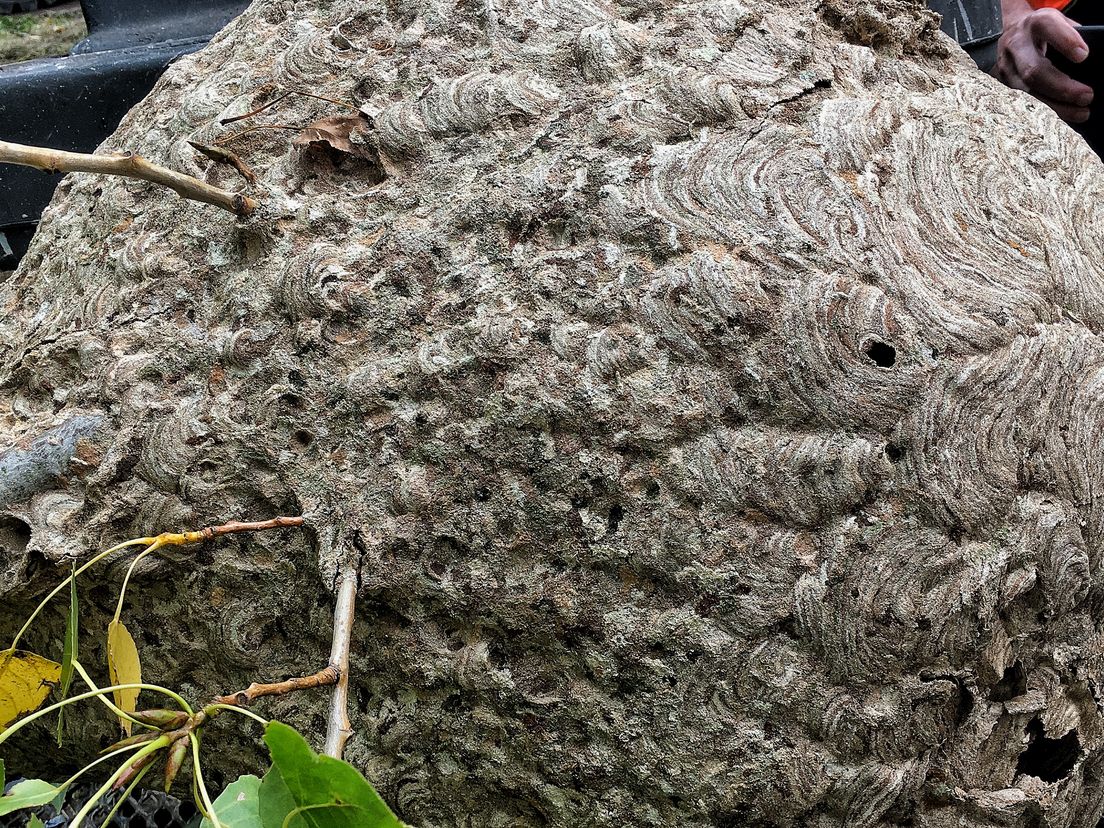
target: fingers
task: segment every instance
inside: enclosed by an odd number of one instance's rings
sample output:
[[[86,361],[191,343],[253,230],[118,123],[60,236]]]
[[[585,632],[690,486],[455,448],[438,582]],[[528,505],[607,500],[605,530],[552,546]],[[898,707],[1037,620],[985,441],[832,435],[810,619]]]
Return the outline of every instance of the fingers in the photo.
[[[1065,121],[1069,123],[1084,123],[1089,119],[1091,112],[1089,108],[1074,106],[1051,100],[1044,98],[1040,98],[1041,101],[1049,106]]]
[[[1055,9],[1043,9],[1024,17],[1024,23],[1039,47],[1052,46],[1074,63],[1081,63],[1088,55],[1089,49],[1073,21]]]
[[[1039,97],[1065,104],[1080,107],[1087,107],[1093,102],[1093,88],[1071,78],[1056,68],[1048,58],[1033,49],[1015,54],[1016,74],[1029,92]]]
[[[1070,20],[1056,10],[1044,9],[1027,14],[1008,27],[998,46],[997,77],[1011,87],[1029,92],[1049,105],[1064,119],[1071,122],[1084,122],[1089,116],[1089,107],[1093,99],[1093,88],[1075,80],[1057,68],[1046,55],[1051,48],[1075,62],[1082,62],[1088,54],[1087,45]]]
[[[1015,74],[1025,84],[1028,91],[1039,96],[1063,103],[1084,107],[1092,103],[1093,93],[1092,88],[1071,78],[1054,66],[1044,51],[1049,41],[1041,40],[1036,28],[1029,21],[1022,31],[1014,33],[1010,56],[1015,66]],[[1048,35],[1056,34],[1054,29],[1046,29]],[[1074,34],[1080,41],[1080,35]]]

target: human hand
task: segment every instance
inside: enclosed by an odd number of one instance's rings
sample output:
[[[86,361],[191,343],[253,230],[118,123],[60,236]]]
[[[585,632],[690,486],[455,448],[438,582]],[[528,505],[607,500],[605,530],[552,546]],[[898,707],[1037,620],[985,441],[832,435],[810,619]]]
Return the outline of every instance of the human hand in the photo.
[[[1053,48],[1075,63],[1081,63],[1088,55],[1088,47],[1071,20],[1056,9],[1038,9],[1006,21],[1004,33],[998,43],[998,56],[994,74],[1008,86],[1028,92],[1053,108],[1060,117],[1069,122],[1079,123],[1087,120],[1093,97],[1092,88],[1071,78],[1059,70],[1046,56],[1048,48]]]

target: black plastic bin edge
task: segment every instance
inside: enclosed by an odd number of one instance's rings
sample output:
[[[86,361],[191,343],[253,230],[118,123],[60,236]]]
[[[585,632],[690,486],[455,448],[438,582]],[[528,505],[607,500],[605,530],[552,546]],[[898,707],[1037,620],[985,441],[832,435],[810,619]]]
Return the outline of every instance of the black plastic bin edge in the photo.
[[[173,61],[204,46],[228,22],[248,6],[248,0],[193,0],[171,4],[158,0],[83,0],[82,7],[89,26],[89,37],[77,45],[70,56],[0,66],[0,139],[76,152],[92,152],[114,131],[122,117],[149,92],[158,78]],[[61,176],[0,163],[0,271],[17,266]]]

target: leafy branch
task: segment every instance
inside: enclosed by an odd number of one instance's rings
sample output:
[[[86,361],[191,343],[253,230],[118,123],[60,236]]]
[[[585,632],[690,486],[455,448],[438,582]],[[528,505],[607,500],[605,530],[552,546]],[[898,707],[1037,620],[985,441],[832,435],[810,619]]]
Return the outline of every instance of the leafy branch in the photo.
[[[58,738],[61,745],[61,714],[71,705],[93,698],[101,703],[119,720],[126,736],[59,786],[40,780],[22,780],[0,799],[0,816],[20,809],[40,807],[63,795],[76,779],[101,763],[122,760],[72,820],[71,828],[82,828],[96,806],[111,790],[124,790],[120,802],[162,761],[164,788],[167,792],[190,757],[193,770],[193,795],[208,828],[401,828],[402,824],[361,774],[339,758],[350,730],[346,708],[349,652],[357,578],[354,566],[344,569],[338,591],[330,665],[311,675],[268,684],[254,683],[243,691],[216,697],[198,710],[173,690],[143,681],[137,646],[121,619],[126,591],[138,562],[161,548],[199,543],[230,534],[302,526],[302,517],[282,517],[255,523],[231,522],[190,532],[168,533],[129,540],[98,554],[72,572],[41,601],[0,657],[0,712],[0,746],[26,726],[56,711],[59,715]],[[129,566],[107,632],[107,659],[111,685],[100,688],[78,659],[79,610],[76,578],[112,553],[143,546]],[[263,725],[273,764],[265,777],[243,776],[213,800],[203,780],[200,735],[211,722],[226,712],[235,712]],[[299,734],[286,725],[268,721],[245,707],[261,698],[332,685],[337,685],[332,703],[326,755],[316,755]],[[70,606],[61,664],[17,647],[48,602],[69,586]],[[135,710],[140,691],[159,693],[176,707]],[[87,691],[68,696],[75,676],[89,687]],[[59,691],[61,700],[43,708],[52,687]],[[3,787],[4,765],[0,760],[0,791]]]

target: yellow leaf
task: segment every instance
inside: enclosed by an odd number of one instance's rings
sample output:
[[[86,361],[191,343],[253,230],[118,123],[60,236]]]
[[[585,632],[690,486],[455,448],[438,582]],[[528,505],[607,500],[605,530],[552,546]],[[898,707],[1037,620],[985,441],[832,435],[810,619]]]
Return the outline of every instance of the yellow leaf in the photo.
[[[8,649],[0,653],[0,731],[24,715],[38,709],[60,679],[61,665],[57,663],[27,651]]]
[[[107,638],[107,650],[109,677],[112,685],[127,684],[136,684],[141,682],[141,667],[136,645],[126,626],[120,621],[114,620],[109,624]],[[113,691],[115,704],[124,711],[130,713],[135,711],[139,690],[135,689]],[[119,717],[124,731],[129,735],[131,731],[131,721]]]

